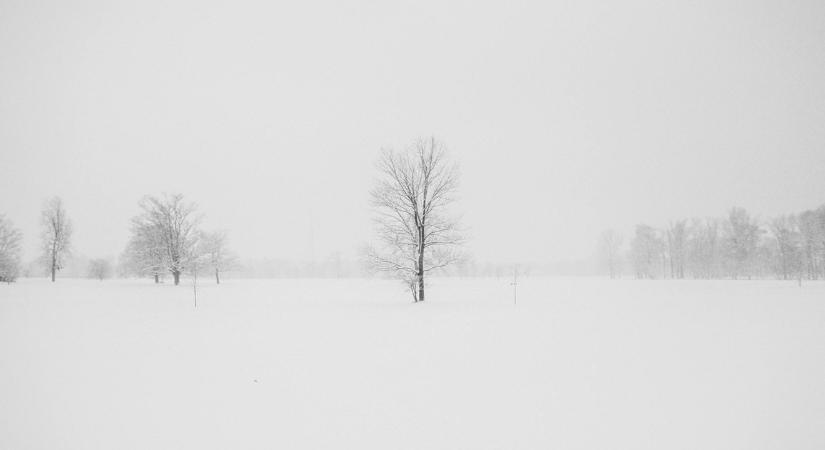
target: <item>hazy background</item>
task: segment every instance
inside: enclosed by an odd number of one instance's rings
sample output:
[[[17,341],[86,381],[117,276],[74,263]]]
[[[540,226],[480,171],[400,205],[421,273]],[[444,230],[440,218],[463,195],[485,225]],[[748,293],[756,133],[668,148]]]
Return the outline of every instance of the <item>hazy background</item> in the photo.
[[[141,195],[179,191],[198,203],[207,217],[204,227],[230,229],[231,246],[242,256],[321,260],[338,251],[350,258],[370,236],[368,193],[374,174],[374,161],[382,147],[402,148],[416,137],[433,134],[445,142],[463,169],[460,209],[471,232],[470,250],[479,260],[542,261],[589,256],[599,231],[609,226],[629,231],[635,222],[663,223],[679,217],[719,215],[735,204],[764,216],[812,208],[825,202],[825,1],[593,2],[295,2],[289,5],[266,2],[41,2],[0,0],[0,210],[25,232],[26,260],[37,251],[40,207],[47,196],[60,194],[75,225],[74,249],[88,256],[118,255],[126,244],[129,220]]]

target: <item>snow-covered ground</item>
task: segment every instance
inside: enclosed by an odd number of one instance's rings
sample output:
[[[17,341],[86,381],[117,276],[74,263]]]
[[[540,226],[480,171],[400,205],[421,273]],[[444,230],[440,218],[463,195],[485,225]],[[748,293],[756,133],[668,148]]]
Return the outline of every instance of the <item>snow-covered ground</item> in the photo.
[[[426,304],[411,304],[399,283],[375,280],[228,280],[218,287],[205,281],[199,288],[199,308],[193,309],[191,285],[154,285],[150,281],[26,280],[0,287],[0,449],[550,449],[825,449],[825,283],[796,284],[776,281],[652,281],[536,278],[520,280],[517,306],[513,306],[510,280],[432,280]]]

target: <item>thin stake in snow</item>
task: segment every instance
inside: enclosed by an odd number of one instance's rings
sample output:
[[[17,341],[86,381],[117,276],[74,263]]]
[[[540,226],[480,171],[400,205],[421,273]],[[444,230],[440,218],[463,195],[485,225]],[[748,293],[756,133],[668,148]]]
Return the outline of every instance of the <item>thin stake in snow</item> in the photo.
[[[193,284],[194,304],[194,308],[197,308],[197,270],[193,270]]]
[[[513,280],[511,284],[513,287],[513,293],[514,305],[518,304],[517,303],[517,283],[518,285],[517,278],[517,266],[514,266],[513,271]]]

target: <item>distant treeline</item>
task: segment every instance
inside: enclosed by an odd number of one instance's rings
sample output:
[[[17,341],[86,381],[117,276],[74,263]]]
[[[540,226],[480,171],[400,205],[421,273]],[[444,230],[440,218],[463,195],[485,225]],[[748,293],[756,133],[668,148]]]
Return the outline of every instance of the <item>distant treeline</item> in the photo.
[[[744,209],[737,207],[730,209],[725,217],[700,219],[684,219],[672,221],[666,226],[657,228],[646,224],[638,224],[626,247],[622,236],[613,229],[602,233],[598,245],[601,268],[612,277],[629,274],[641,279],[668,278],[730,279],[751,278],[806,279],[811,280],[825,278],[825,205],[816,209],[759,221]]]

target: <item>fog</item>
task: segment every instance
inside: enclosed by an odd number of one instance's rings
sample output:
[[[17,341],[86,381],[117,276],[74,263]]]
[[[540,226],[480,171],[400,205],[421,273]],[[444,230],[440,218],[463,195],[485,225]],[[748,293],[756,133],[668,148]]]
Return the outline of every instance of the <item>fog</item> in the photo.
[[[480,261],[547,261],[588,257],[600,231],[610,226],[629,231],[636,222],[662,223],[677,217],[720,215],[736,204],[764,217],[815,207],[825,202],[825,3],[814,1],[780,2],[479,2],[302,2],[298,4],[187,2],[35,2],[5,0],[0,5],[0,210],[23,231],[26,260],[37,256],[39,211],[46,197],[60,195],[74,224],[74,251],[91,256],[115,256],[123,250],[142,195],[177,191],[199,204],[207,227],[229,229],[232,248],[244,257],[319,260],[337,252],[351,258],[371,236],[369,193],[375,174],[375,162],[382,148],[403,148],[419,136],[438,136],[461,167],[460,199],[456,206],[469,230],[468,250]]]

